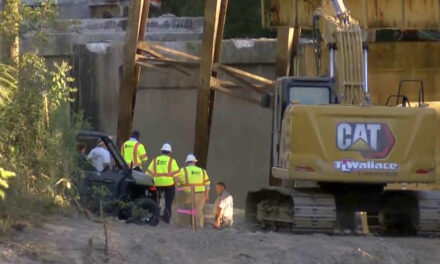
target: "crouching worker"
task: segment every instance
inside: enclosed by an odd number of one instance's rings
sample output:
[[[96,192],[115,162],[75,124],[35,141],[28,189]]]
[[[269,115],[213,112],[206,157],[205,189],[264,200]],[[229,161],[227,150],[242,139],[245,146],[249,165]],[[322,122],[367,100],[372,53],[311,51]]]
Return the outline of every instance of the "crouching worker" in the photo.
[[[213,210],[215,220],[214,223],[214,228],[232,227],[233,221],[233,198],[226,190],[226,185],[222,182],[218,182],[215,188],[218,196],[214,204]]]
[[[210,181],[207,172],[203,169],[197,166],[196,167],[197,159],[193,154],[189,154],[186,159],[186,167],[181,168],[179,176],[179,185],[184,187],[184,197],[178,199],[178,205],[179,207],[183,205],[187,208],[192,210],[195,209],[196,211],[196,222],[199,228],[203,228],[204,224],[204,218],[203,211],[205,203],[209,199]],[[179,225],[184,225],[188,223],[189,216],[180,215],[179,218]],[[192,193],[191,186],[193,189],[194,194]]]

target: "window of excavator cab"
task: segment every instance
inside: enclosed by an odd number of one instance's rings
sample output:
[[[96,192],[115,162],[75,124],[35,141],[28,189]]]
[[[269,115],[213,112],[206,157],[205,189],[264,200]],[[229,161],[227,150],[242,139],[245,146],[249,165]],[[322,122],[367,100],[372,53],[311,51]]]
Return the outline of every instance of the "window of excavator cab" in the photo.
[[[289,96],[290,102],[296,102],[305,105],[315,105],[330,104],[330,89],[327,87],[291,87],[289,92]]]

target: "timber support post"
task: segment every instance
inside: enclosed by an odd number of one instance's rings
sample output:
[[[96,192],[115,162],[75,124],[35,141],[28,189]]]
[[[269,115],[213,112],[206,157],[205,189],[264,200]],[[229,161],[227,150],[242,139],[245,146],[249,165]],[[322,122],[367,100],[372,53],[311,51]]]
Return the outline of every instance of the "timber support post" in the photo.
[[[131,1],[128,15],[126,39],[124,50],[124,58],[119,98],[119,106],[118,119],[117,136],[118,146],[122,145],[123,142],[128,139],[132,128],[136,98],[137,86],[140,72],[140,68],[135,62],[136,54],[140,54],[140,52],[137,48],[138,42],[144,40],[146,26],[149,10],[150,0],[139,0],[137,1]]]
[[[215,95],[215,91],[211,90],[213,79],[218,74],[213,71],[214,64],[219,62],[221,51],[221,44],[223,36],[228,0],[205,0],[204,27],[200,66],[200,77],[198,85],[197,108],[196,120],[194,152],[202,168],[206,168],[208,155],[210,131],[211,127]]]

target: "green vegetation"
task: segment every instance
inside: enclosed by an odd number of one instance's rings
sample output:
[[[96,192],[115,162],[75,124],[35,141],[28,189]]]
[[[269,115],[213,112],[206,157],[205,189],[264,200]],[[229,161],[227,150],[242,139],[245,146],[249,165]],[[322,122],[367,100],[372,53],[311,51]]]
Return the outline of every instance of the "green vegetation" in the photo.
[[[260,0],[229,0],[227,16],[225,27],[224,38],[247,38],[270,37],[274,37],[277,32],[262,28]],[[178,16],[203,16],[205,0],[162,0],[162,8],[165,13],[169,12]]]
[[[6,0],[6,8],[0,12],[0,38],[9,44],[8,48],[0,50],[3,60],[0,66],[0,169],[0,192],[0,196],[5,198],[0,202],[0,231],[7,231],[9,226],[16,221],[26,220],[37,215],[42,215],[52,212],[69,205],[70,199],[77,199],[77,192],[71,183],[71,176],[77,171],[76,162],[76,144],[75,133],[84,126],[81,114],[71,113],[70,108],[71,100],[71,94],[77,92],[71,85],[73,80],[68,74],[71,68],[65,61],[59,64],[48,65],[44,58],[38,56],[37,52],[27,52],[14,59],[15,42],[18,38],[16,34],[20,34],[25,30],[34,30],[37,38],[42,31],[42,27],[48,24],[56,13],[54,1],[46,0],[41,1],[41,5],[32,9],[22,6],[18,0]],[[15,174],[8,172],[12,170]],[[18,24],[19,31],[16,30]]]
[[[10,188],[9,187],[7,180],[10,178],[15,176],[15,173],[8,171],[7,171],[2,168],[0,168],[0,198],[3,200],[5,197],[4,189]]]

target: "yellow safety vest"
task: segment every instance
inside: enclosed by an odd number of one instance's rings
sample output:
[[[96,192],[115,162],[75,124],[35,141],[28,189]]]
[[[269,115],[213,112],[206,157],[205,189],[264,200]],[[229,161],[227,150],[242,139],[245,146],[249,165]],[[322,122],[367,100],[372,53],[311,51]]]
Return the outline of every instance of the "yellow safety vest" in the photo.
[[[151,161],[147,170],[147,172],[153,176],[154,185],[158,187],[166,187],[174,185],[174,178],[179,176],[179,168],[177,164],[176,160],[175,160],[169,156],[165,155],[160,155]]]
[[[194,192],[205,192],[206,189],[205,186],[210,184],[210,181],[208,176],[205,170],[201,168],[194,165],[190,165],[192,166],[187,166],[181,169],[180,172],[180,185],[184,186],[184,191],[187,193],[191,192],[190,187],[190,186],[194,186]]]
[[[122,145],[121,150],[121,154],[123,157],[128,166],[134,168],[138,167],[142,170],[142,162],[148,160],[148,158],[144,147],[142,144],[135,140],[128,140]]]

